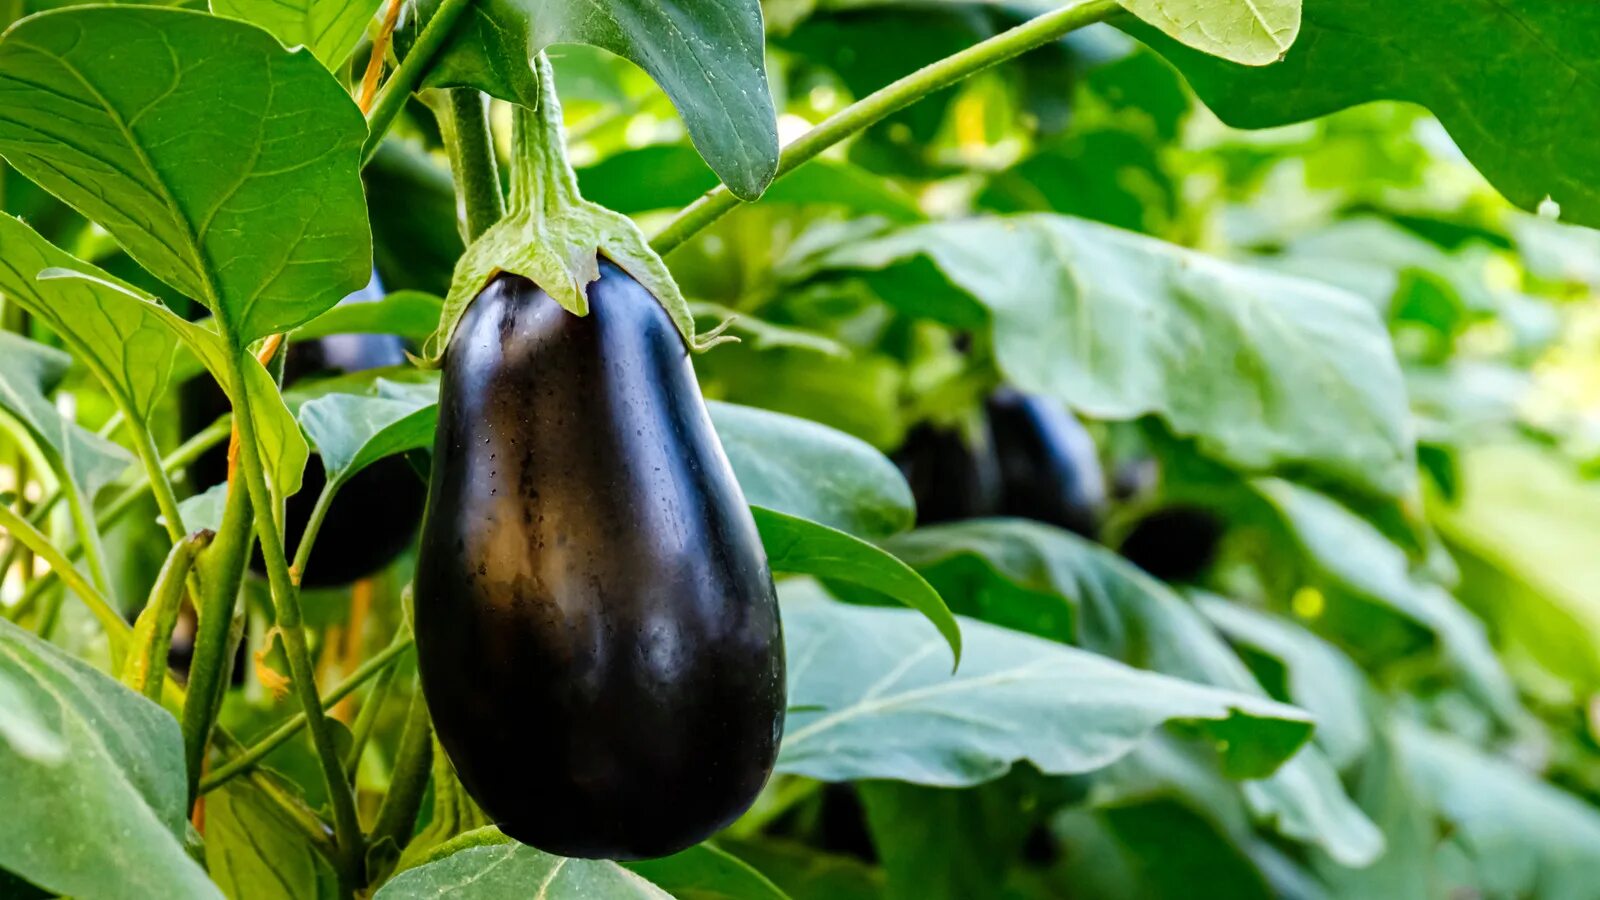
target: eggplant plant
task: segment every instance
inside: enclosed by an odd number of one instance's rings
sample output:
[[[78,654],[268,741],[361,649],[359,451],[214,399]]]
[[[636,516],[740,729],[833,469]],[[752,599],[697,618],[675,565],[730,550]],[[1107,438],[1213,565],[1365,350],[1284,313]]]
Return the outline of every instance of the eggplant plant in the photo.
[[[1600,53],[1600,14],[1553,0],[1377,9],[1356,0],[1055,0],[1032,3],[754,0],[221,0],[145,5],[0,0],[0,791],[0,898],[748,898],[753,899],[1600,898],[1600,593],[1596,308],[1600,165],[1586,111],[1600,100],[1582,61]]]

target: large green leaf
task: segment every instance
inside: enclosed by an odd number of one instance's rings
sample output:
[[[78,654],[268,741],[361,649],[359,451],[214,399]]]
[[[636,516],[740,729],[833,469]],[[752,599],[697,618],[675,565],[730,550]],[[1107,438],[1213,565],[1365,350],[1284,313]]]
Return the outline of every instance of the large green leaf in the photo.
[[[801,596],[793,583],[785,585],[784,619],[789,665],[789,711],[778,770],[831,781],[878,778],[930,785],[965,786],[992,780],[1023,760],[1052,775],[1098,770],[1128,752],[1167,722],[1191,723],[1216,742],[1230,770],[1246,778],[1268,774],[1296,752],[1310,734],[1311,724],[1301,711],[1265,699],[1135,670],[1100,656],[973,620],[961,620],[965,651],[960,672],[952,674],[944,657],[944,640],[918,627],[915,612],[854,606]]]
[[[993,334],[997,364],[1010,381],[1024,391],[1055,396],[1091,418],[1121,420],[1155,414],[1177,434],[1194,438],[1203,452],[1238,469],[1306,471],[1375,496],[1400,497],[1412,491],[1414,451],[1400,370],[1383,322],[1362,299],[1327,285],[1225,262],[1146,237],[1069,217],[1042,214],[948,222],[909,228],[882,238],[838,247],[811,264],[821,269],[874,273],[871,282],[885,299],[910,313],[967,328],[987,327]]]
[[[1275,688],[1273,693],[1315,715],[1318,724],[1314,740],[1341,771],[1358,763],[1371,748],[1373,738],[1365,677],[1352,660],[1328,643],[1292,621],[1208,594],[1198,593],[1191,597],[1199,609],[1233,644],[1253,650],[1251,664],[1260,679]]]
[[[1406,770],[1451,829],[1451,842],[1468,860],[1476,895],[1488,897],[1537,897],[1543,900],[1582,900],[1596,896],[1595,872],[1600,871],[1600,815],[1593,806],[1543,782],[1508,762],[1487,755],[1457,738],[1411,726],[1400,726],[1397,736]]]
[[[1447,662],[1461,675],[1465,687],[1505,722],[1515,721],[1520,714],[1516,693],[1488,639],[1483,625],[1445,590],[1412,574],[1406,554],[1369,523],[1328,497],[1289,482],[1275,479],[1256,479],[1252,486],[1275,509],[1302,555],[1313,579],[1334,593],[1336,598],[1395,614],[1431,632]],[[1329,604],[1324,624],[1350,646],[1360,646],[1373,619],[1335,602]]]
[[[119,397],[118,406],[140,421],[147,420],[167,389],[179,340],[176,334],[161,323],[159,311],[99,282],[77,279],[38,279],[40,273],[53,268],[87,268],[87,264],[52,246],[21,220],[0,214],[0,294],[30,311],[64,340],[82,362],[91,368],[106,390]]]
[[[465,848],[434,862],[402,872],[378,890],[374,900],[406,900],[448,896],[472,900],[526,900],[532,896],[544,900],[672,900],[671,895],[613,861],[559,858],[525,845],[508,843]]]
[[[359,111],[339,83],[308,54],[287,52],[270,34],[245,23],[178,9],[87,6],[42,13],[19,22],[0,39],[0,153],[16,168],[107,229],[136,261],[173,287],[216,311],[230,339],[239,344],[304,323],[368,281],[372,248],[356,158],[366,130]]]
[[[1416,102],[1432,110],[1476,167],[1513,203],[1532,210],[1548,195],[1561,204],[1565,218],[1589,225],[1600,224],[1600,149],[1590,137],[1600,96],[1593,74],[1600,37],[1600,7],[1552,0],[1418,0],[1400,6],[1371,0],[1305,0],[1300,37],[1282,63],[1259,69],[1236,66],[1186,48],[1146,27],[1133,32],[1156,47],[1183,71],[1202,98],[1225,122],[1236,127],[1263,128],[1311,119],[1367,101],[1389,99]]]
[[[300,423],[317,447],[330,485],[341,483],[380,459],[415,449],[432,447],[437,426],[436,388],[432,385],[392,385],[380,379],[376,384],[376,395],[329,393],[306,402],[300,406]]]
[[[206,795],[205,820],[205,851],[207,867],[213,880],[231,900],[334,900],[339,897],[338,880],[327,860],[311,845],[304,835],[250,783],[240,778]]]
[[[63,417],[45,394],[62,381],[72,361],[65,353],[9,332],[0,332],[0,411],[11,417],[30,433],[42,452],[59,460],[62,470],[84,496],[92,500],[99,490],[116,478],[132,463],[132,457],[125,450]]]
[[[1458,505],[1432,504],[1430,511],[1463,566],[1463,597],[1491,621],[1510,658],[1562,677],[1588,693],[1600,687],[1600,554],[1596,554],[1595,535],[1600,534],[1600,485],[1579,475],[1562,459],[1532,446],[1500,443],[1465,449],[1461,457],[1463,490]]]
[[[82,897],[155,898],[212,898],[221,896],[184,849],[186,793],[181,736],[176,721],[163,709],[7,621],[0,620],[0,673],[53,730],[67,751],[61,754],[24,754],[10,741],[0,741],[0,796],[6,797],[6,815],[0,818],[0,867],[54,892]]]
[[[895,465],[865,442],[809,420],[745,406],[710,401],[707,405],[719,436],[749,503],[866,538],[881,538],[910,528],[916,515],[909,485]]]
[[[890,540],[888,547],[923,572],[961,613],[1058,640],[1071,640],[1091,650],[1177,678],[1260,697],[1267,695],[1248,669],[1196,609],[1165,586],[1110,551],[1062,530],[1019,520],[987,520],[922,529]],[[1317,748],[1307,747],[1269,777],[1243,785],[1252,809],[1286,836],[1320,846],[1345,864],[1369,864],[1382,850],[1381,836],[1344,793],[1334,769]]]
[[[66,754],[66,747],[60,735],[50,723],[45,721],[29,694],[12,675],[0,671],[0,742],[9,746],[9,752],[22,759],[44,764],[55,764]]]
[[[329,69],[337,71],[359,43],[381,0],[212,0],[210,6],[213,13],[254,23],[270,32],[288,47],[302,46],[308,49]]]
[[[471,86],[499,98],[532,107],[538,105],[539,87],[529,64],[534,55],[555,43],[591,44],[633,61],[651,75],[675,104],[697,149],[734,194],[747,200],[758,197],[775,176],[778,154],[776,119],[765,72],[762,16],[758,0],[613,0],[600,6],[586,0],[487,0],[470,6],[425,81],[425,86]],[[425,23],[438,4],[429,0],[416,22]]]

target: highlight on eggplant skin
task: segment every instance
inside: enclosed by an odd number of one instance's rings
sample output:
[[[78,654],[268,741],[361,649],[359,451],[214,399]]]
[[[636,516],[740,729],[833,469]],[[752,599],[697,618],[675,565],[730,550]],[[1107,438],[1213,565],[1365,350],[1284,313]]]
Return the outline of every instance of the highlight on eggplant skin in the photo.
[[[445,353],[429,506],[423,528],[415,591],[416,634],[422,683],[438,736],[465,788],[507,835],[545,851],[572,857],[633,859],[663,856],[691,846],[733,822],[749,807],[771,774],[782,732],[786,691],[782,636],[773,581],[754,521],[710,422],[682,338],[653,295],[604,258],[600,278],[589,286],[590,315],[574,317],[527,279],[502,273],[479,294],[458,324]]]

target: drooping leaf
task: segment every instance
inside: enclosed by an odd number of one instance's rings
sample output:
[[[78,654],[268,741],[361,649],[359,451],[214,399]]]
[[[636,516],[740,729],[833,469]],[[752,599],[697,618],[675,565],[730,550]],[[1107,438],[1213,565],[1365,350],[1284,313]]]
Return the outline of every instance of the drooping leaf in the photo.
[[[288,48],[302,46],[308,49],[329,69],[336,72],[358,45],[382,0],[247,0],[211,0],[210,7],[213,13],[253,23],[267,30]]]
[[[710,844],[703,843],[661,859],[624,863],[626,867],[669,893],[676,900],[788,900],[787,896],[759,872],[736,857]]]
[[[944,658],[944,639],[920,629],[912,611],[851,606],[820,599],[799,599],[788,584],[784,620],[789,666],[789,712],[778,770],[825,780],[880,778],[928,785],[965,786],[995,779],[1024,759],[1049,775],[1085,772],[1103,767],[1133,749],[1165,722],[1192,723],[1217,743],[1230,769],[1242,775],[1263,776],[1284,762],[1308,737],[1312,724],[1298,710],[1268,700],[1135,670],[1094,654],[972,620],[962,620],[963,666],[953,675]]]
[[[1373,738],[1364,676],[1352,660],[1334,647],[1294,622],[1201,592],[1191,596],[1198,608],[1232,643],[1254,649],[1262,659],[1251,664],[1258,673],[1270,663],[1278,670],[1274,680],[1282,689],[1281,696],[1315,716],[1318,724],[1314,739],[1337,768],[1343,770],[1356,764],[1370,749]]]
[[[136,261],[186,296],[197,299],[217,313],[231,341],[239,344],[304,323],[363,285],[370,277],[371,243],[356,159],[366,130],[358,109],[333,76],[308,54],[290,54],[266,32],[245,23],[178,9],[91,5],[43,13],[20,22],[0,39],[0,156],[109,231]]]
[[[748,200],[759,196],[775,175],[778,153],[776,119],[765,72],[762,18],[758,0],[683,0],[669,5],[647,0],[615,0],[600,7],[582,0],[487,0],[469,7],[425,81],[425,87],[470,86],[502,99],[536,107],[540,89],[529,64],[534,55],[555,43],[591,44],[630,60],[648,72],[674,102],[697,149],[735,195]],[[423,2],[418,27],[430,17],[438,3]]]
[[[0,796],[6,797],[7,813],[0,821],[0,867],[50,891],[82,897],[169,898],[214,898],[222,896],[184,850],[186,791],[181,737],[176,721],[160,707],[9,622],[0,619],[0,673],[56,731],[66,751],[58,756],[20,753],[9,741],[0,741]]]
[[[1328,497],[1289,482],[1273,479],[1256,479],[1252,486],[1277,512],[1314,576],[1346,600],[1386,610],[1429,631],[1438,643],[1441,652],[1474,695],[1502,720],[1510,723],[1519,717],[1520,709],[1515,690],[1489,642],[1483,625],[1445,590],[1412,574],[1405,553],[1372,525]],[[1364,618],[1339,618],[1338,604],[1330,604],[1329,628],[1339,631],[1347,645],[1360,646]]]
[[[1597,109],[1600,92],[1587,72],[1600,36],[1600,8],[1548,0],[1504,4],[1495,0],[1421,0],[1397,8],[1364,0],[1305,0],[1300,36],[1282,63],[1257,69],[1236,66],[1186,48],[1144,26],[1131,31],[1158,49],[1182,70],[1203,100],[1229,125],[1245,128],[1271,127],[1310,119],[1376,99],[1413,101],[1432,110],[1475,166],[1512,202],[1531,211],[1548,195],[1561,205],[1565,219],[1600,226],[1600,194],[1594,175],[1600,171],[1600,148],[1585,137],[1593,129],[1590,116],[1573,112]]]
[[[999,368],[1019,390],[1057,397],[1090,418],[1122,420],[1155,414],[1176,434],[1194,438],[1203,452],[1242,471],[1303,470],[1371,495],[1400,498],[1412,490],[1414,451],[1400,370],[1383,322],[1362,299],[1322,284],[1221,261],[1159,241],[1068,217],[1041,214],[947,222],[910,228],[877,239],[836,248],[812,264],[823,270],[865,272],[881,295],[910,314],[938,319],[957,327],[990,329]]]
[[[954,662],[959,663],[962,650],[962,638],[959,625],[941,597],[922,577],[904,563],[875,545],[847,533],[813,521],[753,505],[752,512],[773,572],[813,575],[860,586],[887,596],[926,616],[949,646]]]
[[[240,778],[206,795],[205,853],[208,872],[226,896],[235,900],[333,900],[339,896],[338,880],[328,861],[260,794],[260,789]]]
[[[158,310],[94,280],[38,279],[40,273],[53,268],[93,268],[48,243],[22,220],[0,214],[0,292],[49,325],[95,373],[105,389],[119,396],[119,406],[141,421],[147,419],[166,391],[180,339],[161,322]]]
[[[915,514],[911,491],[900,471],[883,455],[860,440],[809,420],[742,405],[711,402],[707,404],[719,437],[749,503],[869,539],[884,537],[911,528]]]
[[[1019,520],[984,520],[923,529],[892,539],[886,546],[924,573],[959,610],[992,622],[1078,645],[1163,674],[1263,698],[1267,692],[1198,611],[1164,585],[1108,550],[1062,530]],[[1349,866],[1370,863],[1382,849],[1381,836],[1344,793],[1334,769],[1316,747],[1307,747],[1269,777],[1242,786],[1253,811],[1288,837],[1320,846]]]
[[[556,857],[525,845],[506,843],[496,845],[472,847],[450,854],[444,858],[400,873],[379,890],[373,900],[407,900],[447,896],[471,900],[523,900],[534,896],[546,900],[590,900],[601,897],[618,900],[672,900],[671,895],[621,865],[607,860],[587,860]]]
[[[0,332],[0,410],[27,430],[42,452],[59,461],[62,469],[86,498],[92,500],[99,491],[122,473],[134,461],[127,451],[63,417],[45,395],[63,379],[71,363],[70,356],[10,332]]]
[[[300,407],[300,423],[317,447],[330,484],[346,481],[367,466],[389,456],[420,448],[431,448],[437,425],[436,388],[429,394],[427,386],[406,386],[399,391],[383,391],[386,383],[379,380],[377,396],[367,396],[345,393],[329,393],[308,401]],[[407,389],[421,387],[416,392]]]

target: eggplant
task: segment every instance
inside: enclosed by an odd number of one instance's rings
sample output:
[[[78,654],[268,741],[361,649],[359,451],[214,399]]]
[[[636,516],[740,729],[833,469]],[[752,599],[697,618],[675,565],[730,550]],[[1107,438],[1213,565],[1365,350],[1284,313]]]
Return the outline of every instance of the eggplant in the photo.
[[[1200,576],[1214,562],[1225,528],[1223,520],[1212,511],[1198,506],[1179,504],[1157,510],[1139,520],[1123,540],[1118,550],[1123,556],[1148,573],[1165,581],[1174,582],[1190,581]]]
[[[307,588],[322,588],[347,584],[383,570],[410,545],[422,517],[427,487],[402,457],[388,457],[360,471],[342,487],[328,511],[300,584]],[[386,334],[342,334],[288,343],[283,380],[286,388],[297,381],[407,364],[406,347],[398,336]],[[211,378],[192,379],[181,394],[180,415],[185,435],[199,431],[230,410],[228,398]],[[285,505],[286,553],[291,559],[327,478],[319,456],[313,453],[307,464],[301,489]],[[227,478],[226,446],[219,446],[201,456],[189,467],[191,481],[202,490]],[[345,298],[341,303],[375,302],[384,296],[376,273],[368,287]],[[250,569],[265,578],[264,563],[257,547]]]
[[[590,314],[574,316],[526,278],[499,274],[470,303],[445,349],[429,502],[421,538],[414,597],[419,674],[439,739],[466,790],[507,835],[543,850],[568,857],[631,859],[661,857],[691,846],[732,822],[750,806],[770,775],[781,740],[786,698],[784,651],[774,583],[758,531],[706,411],[683,340],[654,295],[604,257],[588,291]]]
[[[1096,538],[1107,500],[1107,480],[1093,441],[1079,420],[1057,402],[1004,387],[990,395],[985,405],[1000,471],[1001,489],[1000,514],[1048,523],[1091,539]]]
[[[970,440],[958,430],[923,422],[911,429],[901,446],[892,456],[906,478],[914,497],[918,524],[923,526],[995,515],[1000,508],[1001,486],[999,466],[985,433],[978,441]]]

